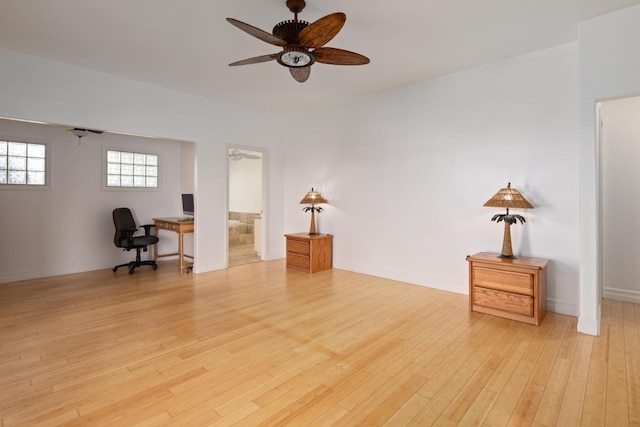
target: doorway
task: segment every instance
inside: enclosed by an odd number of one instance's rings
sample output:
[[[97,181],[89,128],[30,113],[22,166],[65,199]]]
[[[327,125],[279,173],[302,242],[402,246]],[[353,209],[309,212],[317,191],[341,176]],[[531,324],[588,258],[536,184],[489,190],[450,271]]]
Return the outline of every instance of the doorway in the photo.
[[[257,149],[233,147],[228,147],[228,212],[227,216],[228,234],[228,266],[233,266],[263,260],[263,220],[264,212],[263,205],[264,195],[263,162],[265,153]]]
[[[640,170],[637,165],[640,157],[640,96],[600,102],[598,106],[598,130],[600,193],[599,215],[600,219],[600,296],[609,299],[634,303],[640,303],[640,285],[636,278],[635,261],[640,254],[640,232],[635,224],[640,210],[640,190],[637,184],[640,180]]]

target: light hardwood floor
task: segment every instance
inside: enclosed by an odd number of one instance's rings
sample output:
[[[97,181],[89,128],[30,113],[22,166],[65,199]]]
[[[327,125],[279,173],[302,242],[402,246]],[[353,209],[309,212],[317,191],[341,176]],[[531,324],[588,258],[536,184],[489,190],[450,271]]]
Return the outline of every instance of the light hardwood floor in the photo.
[[[640,307],[626,302],[603,301],[602,337],[578,334],[574,317],[549,313],[539,327],[468,311],[468,297],[335,269],[314,274],[285,269],[283,260],[248,264],[206,274],[178,274],[175,263],[162,263],[156,272],[144,268],[132,275],[108,270],[0,285],[0,417],[2,426],[107,425],[376,426],[481,425],[640,426]]]

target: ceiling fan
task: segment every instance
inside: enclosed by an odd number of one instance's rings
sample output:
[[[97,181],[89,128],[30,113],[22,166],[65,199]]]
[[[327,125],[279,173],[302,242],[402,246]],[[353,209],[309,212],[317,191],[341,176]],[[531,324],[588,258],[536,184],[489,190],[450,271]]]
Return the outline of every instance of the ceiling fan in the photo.
[[[229,156],[232,160],[240,160],[244,158],[249,159],[259,159],[262,157],[258,155],[249,154],[249,153],[242,152],[236,149],[234,149],[230,151]]]
[[[67,131],[72,133],[74,136],[78,137],[78,143],[79,145],[81,139],[89,133],[100,134],[104,133],[102,132],[104,131],[90,129],[78,128],[74,128],[70,129],[67,129]]]
[[[305,0],[287,0],[286,5],[294,15],[294,19],[283,21],[275,25],[271,34],[258,28],[232,18],[226,18],[230,23],[249,34],[265,42],[283,48],[282,52],[254,57],[229,64],[231,66],[254,64],[275,60],[282,65],[288,67],[293,78],[300,83],[305,82],[310,76],[311,65],[316,62],[334,65],[364,65],[370,62],[369,58],[357,53],[337,48],[324,47],[342,28],[346,20],[346,15],[341,12],[332,13],[312,23],[305,21],[298,20],[298,15],[306,5]]]

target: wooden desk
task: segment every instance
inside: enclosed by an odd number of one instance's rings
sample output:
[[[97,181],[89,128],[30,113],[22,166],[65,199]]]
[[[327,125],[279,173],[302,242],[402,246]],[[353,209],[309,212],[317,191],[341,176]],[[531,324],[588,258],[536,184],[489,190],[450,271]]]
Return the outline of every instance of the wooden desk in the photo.
[[[177,233],[178,235],[178,253],[158,254],[157,244],[153,246],[154,261],[158,258],[179,255],[180,271],[182,273],[192,268],[194,257],[184,253],[184,234],[194,232],[194,221],[178,221],[179,217],[171,217],[169,218],[154,218],[154,232],[157,237],[159,230],[165,230]],[[185,258],[192,260],[189,262],[185,262]]]

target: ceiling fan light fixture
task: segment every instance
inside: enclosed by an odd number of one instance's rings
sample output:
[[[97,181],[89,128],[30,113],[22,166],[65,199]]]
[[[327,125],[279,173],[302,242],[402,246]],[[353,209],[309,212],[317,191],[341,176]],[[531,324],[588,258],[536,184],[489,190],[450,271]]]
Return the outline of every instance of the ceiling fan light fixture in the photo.
[[[308,66],[312,65],[315,61],[314,56],[308,51],[304,47],[293,46],[285,49],[278,55],[277,61],[282,65],[292,68],[299,68]]]
[[[85,137],[87,135],[89,131],[85,129],[75,128],[74,128],[69,131],[73,134],[73,135],[79,138]]]

